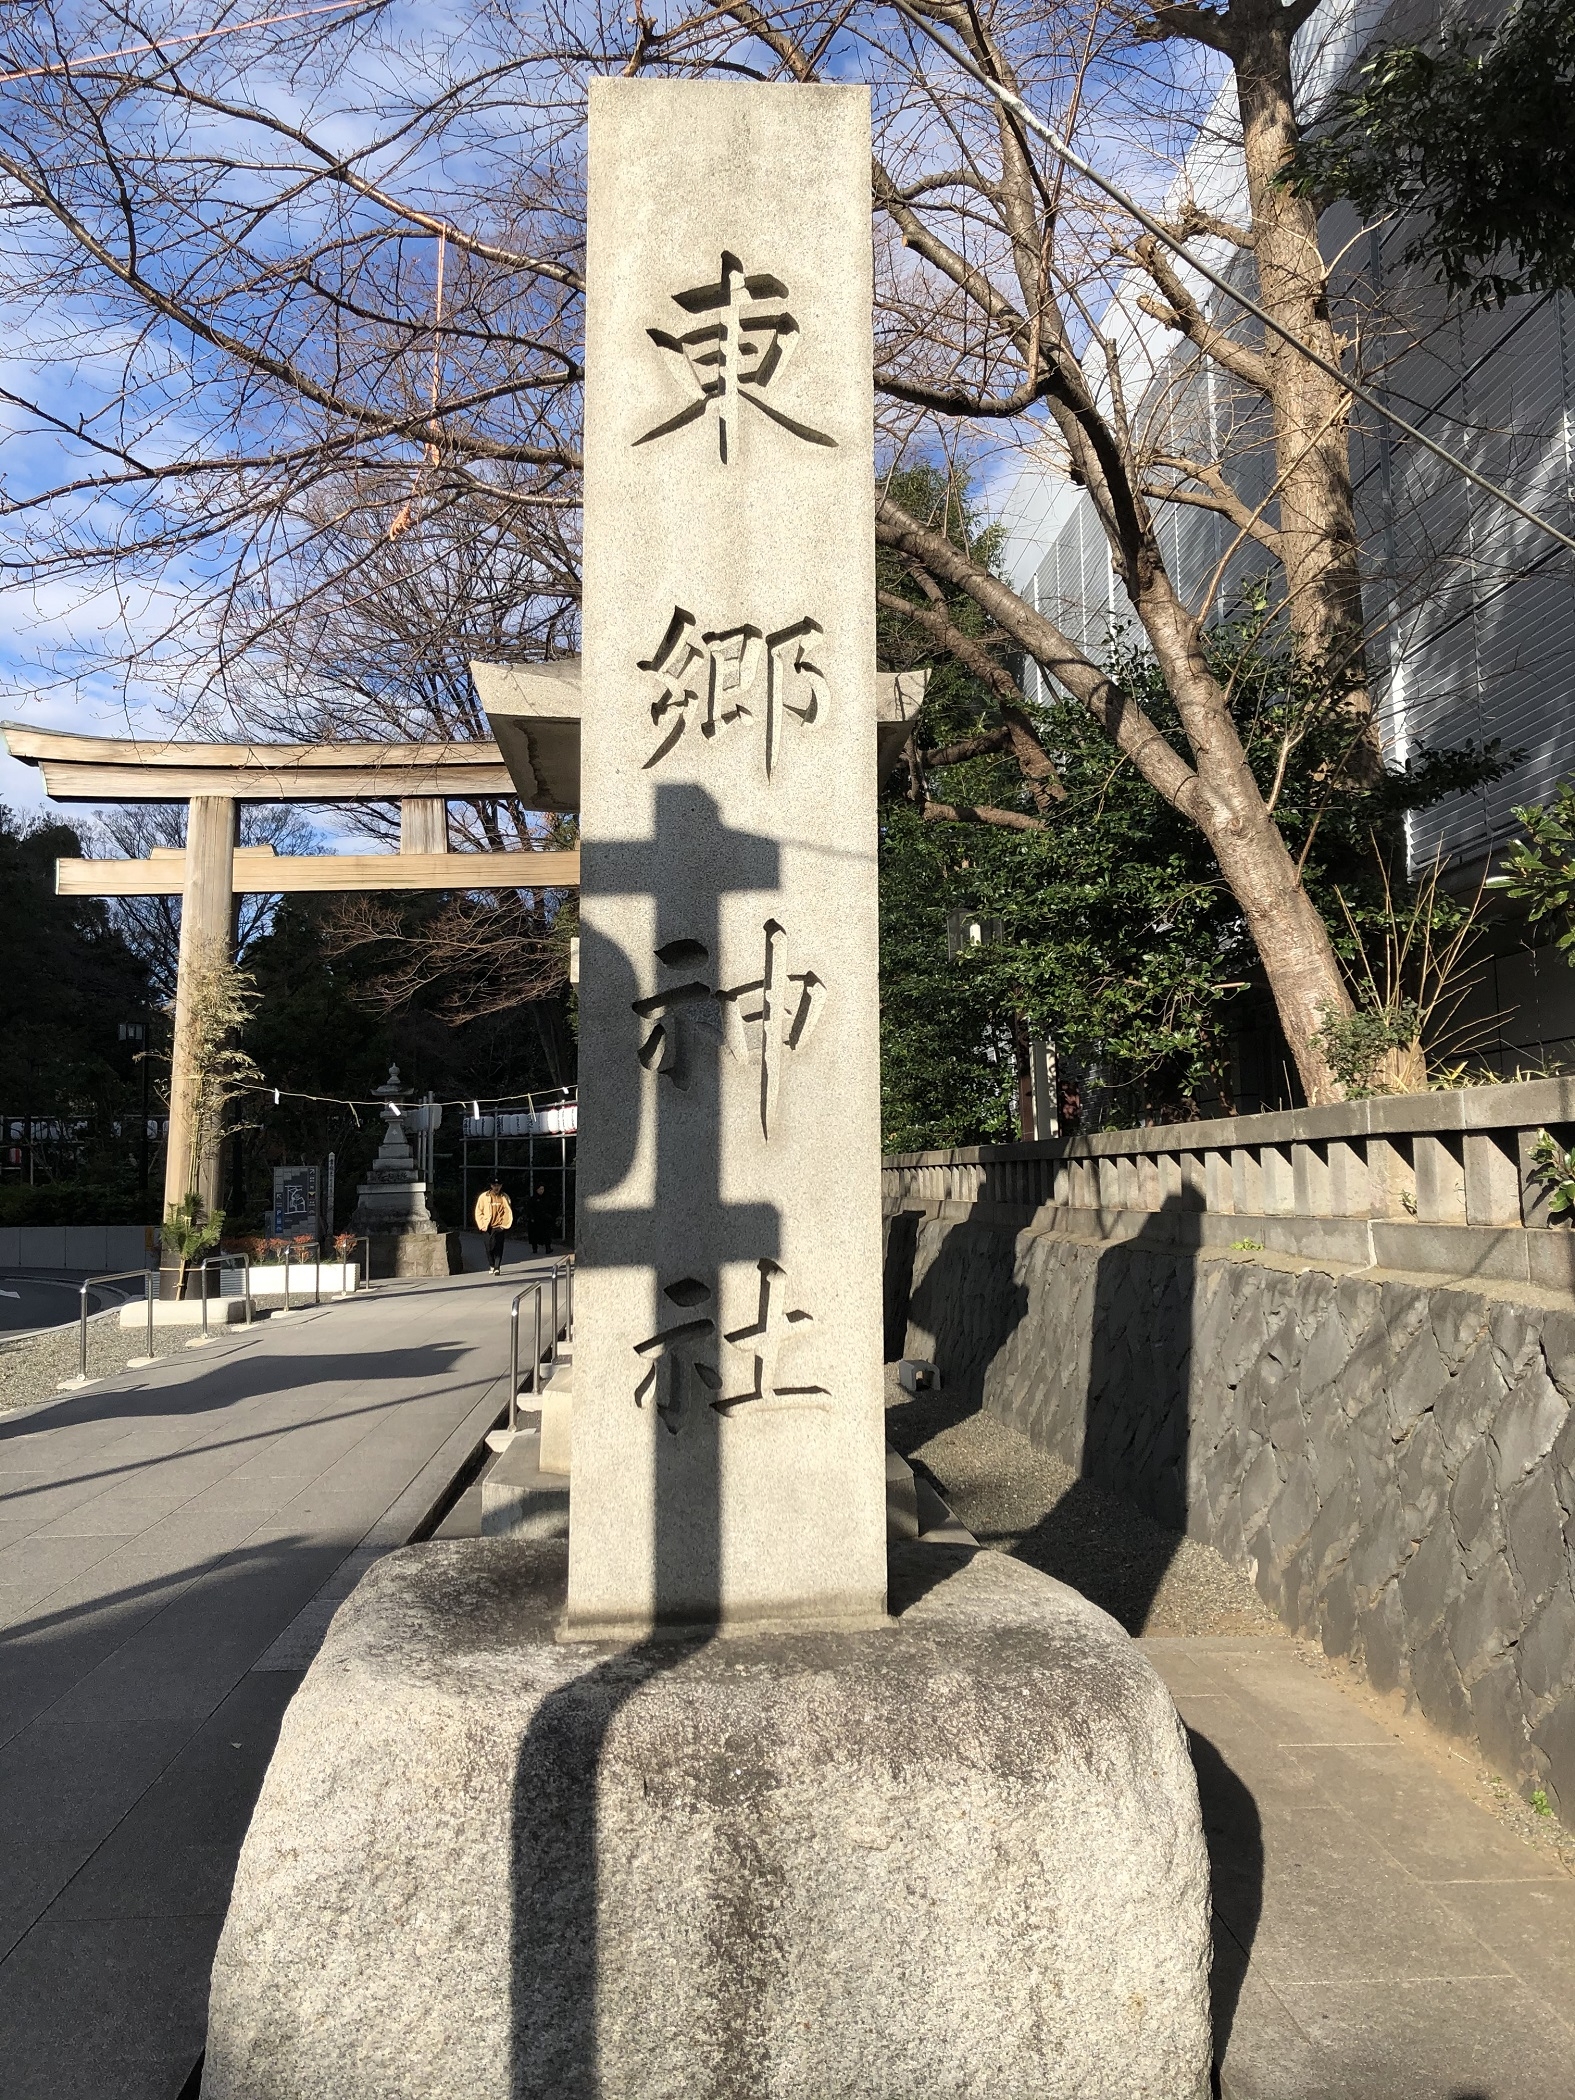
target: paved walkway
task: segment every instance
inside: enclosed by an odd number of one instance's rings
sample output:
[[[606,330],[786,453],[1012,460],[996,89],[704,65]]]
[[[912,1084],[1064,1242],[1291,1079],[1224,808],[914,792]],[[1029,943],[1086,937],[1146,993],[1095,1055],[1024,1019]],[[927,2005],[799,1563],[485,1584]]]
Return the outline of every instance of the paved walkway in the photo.
[[[0,2086],[6,2100],[179,2100],[202,2045],[208,1973],[238,1851],[283,1712],[334,1607],[374,1556],[426,1527],[503,1404],[507,1302],[520,1272],[398,1287],[257,1329],[0,1422]],[[1550,1838],[1471,1790],[1472,1763],[1265,1625],[1229,1570],[1059,1475],[1019,1437],[977,1418],[910,1423],[906,1443],[981,1537],[1083,1584],[1139,1627],[1192,1732],[1214,1865],[1217,2018],[1224,2100],[1571,2100],[1575,2093],[1575,1881]],[[474,1492],[442,1520],[445,1533],[475,1528]]]
[[[1167,1637],[1143,1643],[1171,1689],[1192,1737],[1213,1864],[1216,2018],[1224,2100],[1569,2100],[1575,2093],[1575,1882],[1549,1844],[1524,1837],[1447,1775],[1448,1748],[1434,1737],[1431,1757],[1381,1706],[1319,1672],[1291,1641]]]
[[[284,1710],[335,1603],[376,1553],[403,1542],[425,1523],[505,1403],[508,1299],[526,1270],[398,1286],[275,1321],[47,1406],[0,1417],[0,2088],[8,2100],[178,2100],[203,2044],[208,1974],[238,1851]]]
[[[1082,1589],[1143,1637],[1190,1730],[1213,1867],[1216,2027],[1222,2100],[1575,2100],[1575,1880],[1563,1834],[1543,1826],[1470,1756],[1278,1628],[1240,1576],[1199,1543],[1183,1540],[1075,1476],[992,1417],[893,1394],[887,1422],[894,1441],[928,1470],[964,1523],[987,1545],[1013,1552]]]
[[[0,1274],[0,1334],[19,1334],[76,1322],[80,1314],[82,1274],[61,1270],[16,1270]],[[139,1281],[101,1286],[90,1293],[90,1313],[104,1305],[122,1303],[134,1293],[140,1298],[143,1287]]]

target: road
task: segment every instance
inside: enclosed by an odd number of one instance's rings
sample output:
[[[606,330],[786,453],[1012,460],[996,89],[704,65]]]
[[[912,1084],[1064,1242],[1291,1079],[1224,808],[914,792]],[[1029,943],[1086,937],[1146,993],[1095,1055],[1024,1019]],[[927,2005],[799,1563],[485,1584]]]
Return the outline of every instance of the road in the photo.
[[[81,1274],[67,1271],[22,1271],[0,1274],[0,1333],[12,1334],[59,1326],[79,1319]],[[141,1282],[96,1287],[89,1295],[89,1312],[144,1294]]]

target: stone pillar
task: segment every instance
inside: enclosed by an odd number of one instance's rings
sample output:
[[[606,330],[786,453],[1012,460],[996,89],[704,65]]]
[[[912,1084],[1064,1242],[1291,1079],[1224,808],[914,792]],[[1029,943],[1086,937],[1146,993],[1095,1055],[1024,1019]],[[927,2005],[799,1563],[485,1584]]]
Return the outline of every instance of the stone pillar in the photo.
[[[236,804],[232,797],[203,795],[191,798],[188,810],[175,1013],[173,1026],[169,1124],[164,1195],[165,1215],[195,1191],[209,1209],[219,1204],[220,1145],[216,1131],[202,1141],[195,1127],[195,1074],[192,1063],[193,1007],[205,973],[231,960]]]
[[[289,1709],[242,1857],[212,1979],[204,2100],[430,2100],[431,2094],[947,2099],[974,2092],[1055,2100],[1207,2100],[1209,1871],[1186,1736],[1153,1668],[1112,1619],[1018,1560],[923,1538],[895,1542],[887,1620],[877,1097],[869,121],[863,89],[597,80],[590,85],[579,1218],[569,1539],[438,1540],[385,1556],[356,1591]],[[722,1626],[729,1637],[625,1643],[631,1635]]]
[[[598,80],[590,94],[582,775],[581,1024],[576,1399],[567,1630],[629,1634],[656,1624],[867,1624],[882,1617],[885,1593],[879,1167],[869,121],[863,89]]]
[[[401,800],[400,852],[410,854],[441,854],[448,852],[447,815],[447,801],[440,797],[412,797]]]

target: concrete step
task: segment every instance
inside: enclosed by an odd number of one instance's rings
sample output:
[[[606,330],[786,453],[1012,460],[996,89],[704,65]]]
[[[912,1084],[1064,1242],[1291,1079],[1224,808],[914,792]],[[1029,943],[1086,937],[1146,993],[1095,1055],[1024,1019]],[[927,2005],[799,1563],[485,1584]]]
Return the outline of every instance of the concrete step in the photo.
[[[540,1396],[541,1423],[539,1463],[542,1473],[567,1480],[571,1463],[573,1391],[573,1365],[571,1356],[561,1353],[543,1384]]]
[[[482,1479],[481,1528],[483,1536],[541,1538],[567,1537],[569,1521],[569,1488],[566,1476],[544,1474],[540,1467],[540,1432],[523,1430],[494,1458]]]
[[[886,1501],[888,1541],[917,1539],[919,1533],[918,1510],[915,1478],[911,1465],[889,1444],[886,1448]]]
[[[887,1542],[918,1539],[928,1542],[967,1545],[978,1545],[975,1536],[963,1526],[929,1481],[916,1473],[910,1464],[893,1447],[886,1447]]]
[[[924,1542],[977,1546],[978,1540],[956,1517],[928,1480],[916,1474],[915,1479],[919,1538]]]

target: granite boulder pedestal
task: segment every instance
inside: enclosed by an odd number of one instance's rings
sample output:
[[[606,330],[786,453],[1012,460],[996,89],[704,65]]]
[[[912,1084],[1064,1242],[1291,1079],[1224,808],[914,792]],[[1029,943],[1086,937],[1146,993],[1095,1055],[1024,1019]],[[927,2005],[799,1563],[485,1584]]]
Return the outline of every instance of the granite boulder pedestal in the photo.
[[[563,1544],[481,1540],[409,1548],[378,1563],[346,1604],[288,1713],[247,1841],[215,1969],[204,2100],[997,2100],[1202,2100],[1208,2089],[1208,1868],[1185,1737],[1160,1679],[1115,1622],[1054,1580],[996,1553],[918,1544],[893,1548],[891,1624],[866,1632],[756,1632],[624,1648],[555,1639],[567,1585]]]

